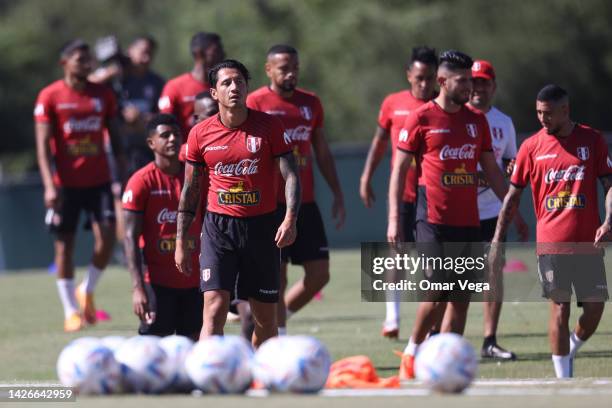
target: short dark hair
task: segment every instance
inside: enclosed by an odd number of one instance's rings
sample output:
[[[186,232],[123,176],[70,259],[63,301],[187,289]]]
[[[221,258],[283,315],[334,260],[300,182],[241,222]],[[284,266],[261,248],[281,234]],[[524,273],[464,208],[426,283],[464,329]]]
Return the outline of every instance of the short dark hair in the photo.
[[[298,53],[297,49],[292,46],[285,44],[276,44],[269,48],[267,55],[268,56],[279,54],[283,54],[298,55]]]
[[[216,87],[217,82],[218,78],[218,72],[222,69],[236,69],[241,73],[247,84],[250,79],[250,74],[247,68],[240,62],[236,60],[230,59],[226,59],[211,68],[208,73],[208,78],[209,86],[212,88]]]
[[[553,84],[548,84],[539,91],[537,95],[537,101],[544,102],[557,102],[563,99],[568,98],[568,94],[566,90],[557,85]]]
[[[207,90],[199,93],[195,96],[195,100],[210,99],[212,99],[212,97],[209,90]]]
[[[151,118],[147,123],[146,128],[146,133],[148,138],[152,133],[156,132],[157,126],[162,125],[177,126],[175,127],[180,128],[178,121],[174,115],[165,113],[158,113]]]
[[[89,45],[83,40],[79,38],[77,38],[68,41],[61,46],[60,53],[60,58],[67,58],[71,56],[75,51],[82,50],[89,51],[90,49]]]
[[[441,53],[439,59],[439,66],[454,70],[467,69],[471,69],[473,62],[472,58],[466,54],[456,50],[448,50]]]
[[[407,65],[407,69],[411,68],[413,63],[417,61],[427,65],[431,65],[437,68],[438,66],[438,59],[435,48],[431,48],[426,46],[417,46],[412,49],[412,53]]]
[[[198,32],[192,36],[190,43],[190,51],[193,57],[199,52],[206,50],[210,45],[215,44],[221,44],[221,38],[218,34],[214,33],[204,32]]]
[[[141,34],[134,38],[132,42],[130,43],[130,47],[131,47],[140,41],[144,41],[148,42],[148,43],[154,51],[157,49],[158,45],[157,41],[155,39],[152,35],[148,34]]]

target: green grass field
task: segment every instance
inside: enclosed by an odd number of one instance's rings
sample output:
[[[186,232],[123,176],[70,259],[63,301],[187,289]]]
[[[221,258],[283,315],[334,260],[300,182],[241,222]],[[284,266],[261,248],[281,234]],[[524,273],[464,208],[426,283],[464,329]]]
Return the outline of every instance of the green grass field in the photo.
[[[329,404],[356,407],[371,405],[373,400],[380,400],[387,406],[403,406],[418,401],[433,407],[451,403],[478,406],[490,404],[507,405],[550,406],[553,400],[561,406],[572,406],[572,402],[582,401],[581,405],[595,406],[607,402],[612,395],[612,344],[612,314],[607,310],[598,332],[581,350],[575,365],[576,380],[560,382],[552,381],[554,377],[547,338],[547,303],[508,303],[504,305],[498,337],[501,344],[517,353],[520,361],[503,363],[484,361],[479,365],[479,379],[536,379],[529,383],[480,381],[466,396],[440,396],[416,397],[424,391],[418,386],[406,385],[405,395],[386,396],[360,396],[331,393],[330,398],[307,396],[275,396],[269,399],[270,406],[305,406]],[[62,332],[63,316],[53,276],[39,270],[0,275],[0,296],[3,315],[0,321],[0,383],[57,383],[55,371],[56,358],[64,345],[78,336],[103,336],[114,334],[129,336],[136,334],[137,320],[131,311],[131,296],[128,272],[119,266],[107,270],[97,289],[97,305],[110,313],[112,320],[87,328],[78,334],[66,334]],[[416,304],[402,304],[402,329],[399,342],[389,341],[380,336],[381,322],[384,316],[384,303],[363,303],[360,298],[360,259],[358,250],[332,252],[332,280],[324,292],[323,300],[314,302],[290,320],[289,328],[290,334],[308,334],[316,336],[328,346],[334,360],[351,355],[366,354],[373,360],[381,376],[395,375],[399,361],[391,350],[402,350],[406,342]],[[109,398],[78,398],[82,402],[93,405],[113,405],[124,406],[146,402],[147,406],[166,406],[170,403],[191,406],[202,406],[202,399],[186,396],[146,397],[142,396],[120,396]],[[479,349],[482,338],[482,309],[480,303],[471,306],[466,337]],[[255,404],[258,398],[230,397],[205,397],[206,405],[213,401],[215,407]],[[293,279],[301,275],[301,270],[293,268],[289,272]],[[227,332],[237,333],[239,327],[230,325]],[[573,323],[580,310],[574,308],[572,318]]]

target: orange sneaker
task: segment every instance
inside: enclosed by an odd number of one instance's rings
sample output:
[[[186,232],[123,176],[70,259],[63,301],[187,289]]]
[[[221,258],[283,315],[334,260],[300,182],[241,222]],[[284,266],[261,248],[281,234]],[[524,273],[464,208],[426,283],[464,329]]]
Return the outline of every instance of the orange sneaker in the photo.
[[[75,332],[81,330],[83,326],[83,324],[81,316],[77,313],[73,313],[70,317],[66,318],[64,324],[64,331],[67,332]]]
[[[415,356],[407,354],[403,354],[401,357],[401,361],[399,369],[399,376],[400,380],[409,380],[415,378],[414,366],[415,360]]]
[[[96,323],[97,319],[96,315],[96,311],[93,298],[93,293],[86,293],[80,284],[75,290],[75,295],[84,318],[87,323],[92,325]]]

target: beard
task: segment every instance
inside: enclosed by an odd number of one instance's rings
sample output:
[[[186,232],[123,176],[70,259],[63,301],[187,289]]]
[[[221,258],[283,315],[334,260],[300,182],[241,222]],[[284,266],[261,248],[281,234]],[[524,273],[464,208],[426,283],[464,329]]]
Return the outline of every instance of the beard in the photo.
[[[560,132],[560,127],[556,127],[552,128],[546,128],[546,130],[547,134],[551,135],[555,135]]]
[[[296,87],[296,83],[291,81],[283,81],[279,87],[282,90],[286,92],[292,92],[294,91]]]
[[[451,95],[451,98],[452,102],[458,105],[463,105],[469,101],[469,94],[468,96],[464,96],[460,94],[455,94],[457,95]]]

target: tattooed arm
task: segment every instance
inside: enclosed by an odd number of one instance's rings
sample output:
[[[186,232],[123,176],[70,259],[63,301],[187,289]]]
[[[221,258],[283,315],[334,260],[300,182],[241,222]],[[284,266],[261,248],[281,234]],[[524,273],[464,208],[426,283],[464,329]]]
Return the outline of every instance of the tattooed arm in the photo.
[[[290,245],[294,242],[297,235],[297,229],[296,225],[301,199],[301,190],[298,172],[294,157],[292,153],[287,153],[278,158],[280,171],[285,181],[285,187],[286,209],[285,217],[277,231],[275,239],[277,246],[280,248]]]
[[[192,271],[191,257],[187,246],[187,233],[195,217],[200,198],[201,184],[201,177],[204,171],[203,166],[194,164],[186,161],[185,166],[185,174],[184,183],[178,207],[176,244],[175,257],[175,263],[180,272],[190,277]]]
[[[524,189],[511,184],[507,193],[503,201],[502,208],[499,214],[496,228],[492,243],[499,243],[503,241],[503,237],[507,234],[508,228],[518,210],[520,202],[520,197],[523,190]]]
[[[594,243],[598,248],[603,246],[603,241],[609,239],[609,233],[612,228],[612,175],[607,175],[600,178],[605,193],[605,207],[606,217],[604,221],[601,226],[597,229]]]
[[[143,321],[153,323],[155,310],[151,307],[154,303],[154,299],[148,299],[147,293],[145,289],[144,276],[142,268],[142,264],[141,253],[138,245],[139,239],[142,233],[143,217],[142,213],[126,210],[123,211],[125,222],[125,226],[126,230],[123,244],[126,256],[127,264],[130,274],[132,282],[132,301],[134,313]]]

